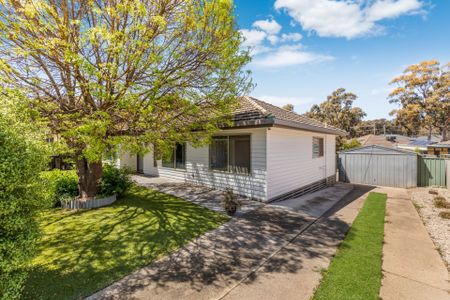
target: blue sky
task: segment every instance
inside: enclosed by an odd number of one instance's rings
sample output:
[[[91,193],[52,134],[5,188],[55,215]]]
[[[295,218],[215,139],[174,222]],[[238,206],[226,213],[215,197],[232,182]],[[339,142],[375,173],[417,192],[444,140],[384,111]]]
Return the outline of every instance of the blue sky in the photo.
[[[321,102],[336,88],[343,87],[359,96],[354,105],[362,108],[367,114],[366,119],[383,118],[390,118],[388,114],[395,106],[388,103],[387,96],[392,88],[389,84],[390,80],[401,73],[406,66],[426,60],[436,59],[443,63],[450,63],[450,0],[349,0],[345,1],[321,0],[235,0],[236,13],[238,25],[246,39],[246,47],[251,47],[253,60],[248,67],[252,72],[252,77],[256,86],[251,95],[280,106],[289,103],[294,104],[296,112],[302,113],[308,110],[312,104]]]

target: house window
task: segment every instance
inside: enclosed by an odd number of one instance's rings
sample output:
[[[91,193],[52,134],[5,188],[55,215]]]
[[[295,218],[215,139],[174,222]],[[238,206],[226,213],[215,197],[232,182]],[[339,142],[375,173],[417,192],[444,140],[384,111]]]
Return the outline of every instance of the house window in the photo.
[[[214,137],[210,146],[210,169],[215,170],[224,171],[242,174],[250,174],[250,167],[251,155],[250,136],[246,135],[242,135],[240,136],[226,136]]]
[[[173,151],[168,154],[164,155],[163,159],[162,160],[162,166],[168,168],[186,169],[185,168],[186,149],[185,144],[181,144],[177,143],[173,150]]]
[[[324,153],[324,142],[323,138],[315,137],[313,137],[313,145],[312,143],[313,149],[312,147],[313,154],[313,158],[323,157]]]

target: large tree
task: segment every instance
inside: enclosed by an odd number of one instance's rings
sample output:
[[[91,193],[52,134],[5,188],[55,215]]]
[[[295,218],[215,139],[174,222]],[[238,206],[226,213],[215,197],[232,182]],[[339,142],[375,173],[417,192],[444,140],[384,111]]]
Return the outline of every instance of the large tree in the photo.
[[[327,96],[327,100],[319,104],[313,105],[310,110],[306,115],[307,116],[341,129],[347,131],[351,137],[355,137],[355,126],[358,125],[366,114],[360,107],[353,107],[353,102],[358,98],[355,94],[348,92],[343,88],[338,88],[337,90],[333,91],[331,95]]]
[[[52,132],[67,144],[76,161],[81,199],[88,199],[96,196],[102,172],[101,159],[105,152],[116,150],[120,145],[134,151],[140,151],[144,145],[155,144],[161,150],[178,141],[201,142],[223,122],[223,117],[230,114],[237,97],[250,88],[249,74],[241,69],[249,60],[248,53],[240,51],[241,37],[236,29],[232,0],[65,0],[57,1],[49,0],[5,1],[0,3],[0,71],[7,85],[22,87],[33,101],[33,105],[43,117],[48,118]]]
[[[448,139],[447,132],[449,127],[450,117],[450,74],[449,65],[441,67],[438,61],[433,60],[422,62],[418,64],[409,66],[402,74],[390,82],[398,86],[390,93],[390,102],[399,104],[400,108],[394,111],[399,124],[406,128],[411,132],[415,132],[422,128],[427,128],[430,135],[434,127],[438,129],[442,135],[443,141]]]

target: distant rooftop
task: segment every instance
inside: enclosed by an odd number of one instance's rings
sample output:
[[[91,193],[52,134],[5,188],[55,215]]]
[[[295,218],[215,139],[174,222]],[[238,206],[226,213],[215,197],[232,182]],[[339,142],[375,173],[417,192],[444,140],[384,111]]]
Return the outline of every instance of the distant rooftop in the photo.
[[[411,140],[410,138],[405,136],[399,135],[376,135],[370,134],[357,138],[357,139],[361,144],[361,146],[369,146],[374,145],[386,147],[394,148],[399,144],[408,144]]]

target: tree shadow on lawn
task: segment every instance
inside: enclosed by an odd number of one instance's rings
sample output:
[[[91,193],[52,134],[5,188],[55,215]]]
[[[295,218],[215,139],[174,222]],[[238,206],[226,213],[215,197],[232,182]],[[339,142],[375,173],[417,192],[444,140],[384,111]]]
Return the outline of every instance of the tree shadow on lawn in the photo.
[[[190,243],[181,249],[124,278],[107,289],[100,292],[91,299],[103,298],[114,299],[132,299],[139,297],[150,297],[154,299],[165,299],[176,298],[182,295],[186,298],[201,298],[199,293],[203,293],[211,298],[222,295],[227,289],[245,278],[244,284],[250,284],[262,275],[279,273],[294,274],[302,269],[305,261],[314,258],[330,258],[333,253],[329,250],[340,243],[349,227],[347,223],[336,215],[330,215],[321,221],[316,223],[300,236],[294,238],[313,222],[314,218],[300,212],[294,212],[283,208],[271,206],[266,206],[255,211],[249,212],[239,219],[234,219],[215,230],[206,234]],[[335,212],[344,206],[349,204],[364,194],[367,190],[356,190],[344,199],[344,204],[337,203],[340,207],[331,209]],[[280,250],[276,255],[271,256],[274,252]]]
[[[33,269],[26,283],[23,299],[73,299],[87,296],[119,279],[137,269],[150,263],[185,244],[190,240],[218,226],[227,220],[227,217],[178,198],[143,188],[136,187],[122,199],[110,206],[94,210],[65,213],[59,209],[44,213],[41,217],[43,236],[39,243],[39,252],[33,263]]]

